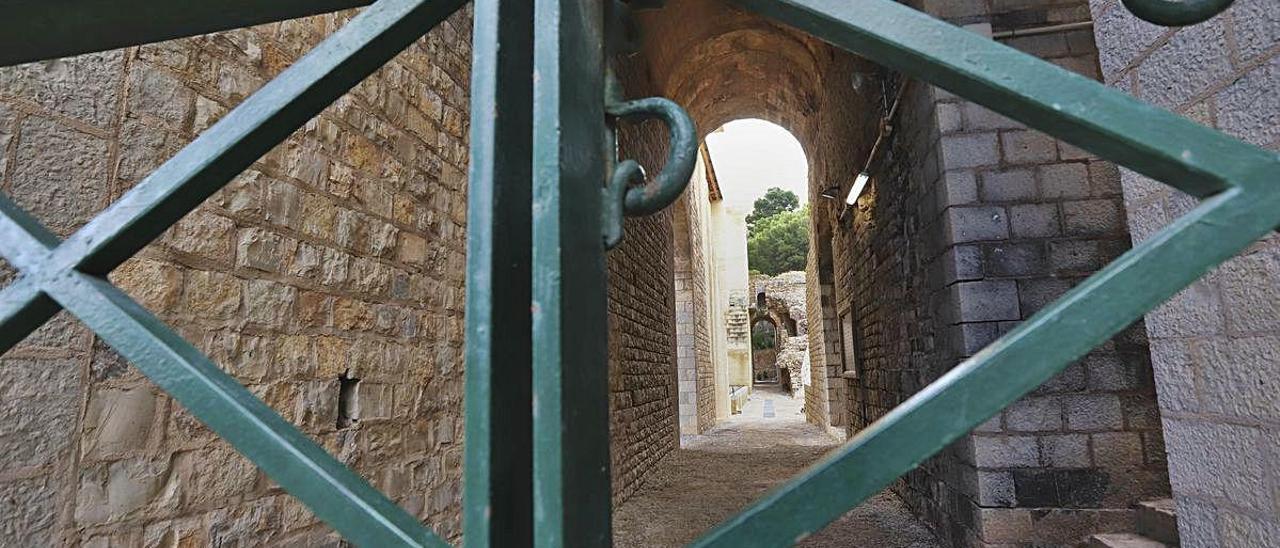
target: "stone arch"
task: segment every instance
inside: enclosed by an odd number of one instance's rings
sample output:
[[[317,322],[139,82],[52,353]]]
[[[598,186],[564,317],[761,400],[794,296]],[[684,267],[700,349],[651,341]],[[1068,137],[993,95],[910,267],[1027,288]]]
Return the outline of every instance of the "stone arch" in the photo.
[[[879,83],[883,73],[878,66],[862,58],[837,49],[806,34],[740,9],[723,0],[669,0],[662,11],[639,14],[641,52],[624,63],[621,73],[628,89],[669,97],[686,108],[703,134],[736,119],[755,118],[779,125],[798,140],[808,162],[808,189],[813,226],[829,225],[838,213],[838,202],[819,199],[822,190],[832,186],[850,186],[877,134],[883,92]],[[810,380],[816,401],[805,407],[811,421],[825,426],[841,426],[847,422],[843,411],[847,390],[842,379],[829,381],[824,376],[820,382]],[[820,350],[803,362],[812,363],[806,376],[840,374],[840,363],[828,363],[829,353]],[[818,349],[839,348],[838,337],[819,343]],[[796,330],[809,333],[807,321]],[[749,307],[754,294],[746,296]]]

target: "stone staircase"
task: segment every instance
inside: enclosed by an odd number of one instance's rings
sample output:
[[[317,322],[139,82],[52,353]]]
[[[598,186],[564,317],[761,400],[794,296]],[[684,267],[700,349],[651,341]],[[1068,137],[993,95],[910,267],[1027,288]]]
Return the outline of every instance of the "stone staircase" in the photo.
[[[1114,533],[1092,535],[1084,545],[1088,548],[1162,548],[1179,546],[1179,540],[1174,501],[1169,498],[1138,503],[1136,507],[1137,513],[1137,533]]]

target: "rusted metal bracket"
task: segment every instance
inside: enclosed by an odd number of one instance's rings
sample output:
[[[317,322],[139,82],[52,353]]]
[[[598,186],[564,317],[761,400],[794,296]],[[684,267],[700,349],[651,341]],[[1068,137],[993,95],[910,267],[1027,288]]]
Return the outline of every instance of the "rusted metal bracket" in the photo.
[[[673,101],[659,96],[625,101],[619,80],[612,71],[607,70],[604,94],[607,132],[611,153],[608,157],[615,162],[609,166],[609,177],[603,192],[603,234],[606,250],[616,247],[623,239],[623,216],[642,216],[658,212],[675,201],[687,185],[696,164],[698,141],[694,123],[686,111]],[[652,180],[648,180],[645,170],[637,161],[630,159],[616,161],[618,149],[616,131],[618,120],[623,119],[661,119],[668,126],[670,144],[664,167]],[[606,30],[610,54],[633,53],[639,49],[638,33],[631,17],[631,10],[660,8],[663,0],[611,0],[608,5]]]

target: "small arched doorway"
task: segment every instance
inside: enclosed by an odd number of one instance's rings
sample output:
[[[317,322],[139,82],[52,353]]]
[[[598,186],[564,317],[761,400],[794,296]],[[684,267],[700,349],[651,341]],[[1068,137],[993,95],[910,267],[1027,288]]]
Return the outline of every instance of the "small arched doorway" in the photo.
[[[752,325],[751,333],[753,384],[778,384],[781,380],[780,372],[777,363],[777,355],[779,347],[779,338],[778,327],[770,317],[764,316],[755,320]]]

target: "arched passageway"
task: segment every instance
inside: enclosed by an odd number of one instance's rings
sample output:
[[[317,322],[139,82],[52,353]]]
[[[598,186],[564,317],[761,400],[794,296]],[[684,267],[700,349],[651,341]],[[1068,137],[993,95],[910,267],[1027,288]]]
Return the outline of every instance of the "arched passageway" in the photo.
[[[678,545],[688,540],[768,487],[790,477],[836,444],[846,422],[844,385],[839,367],[807,368],[808,377],[801,380],[798,367],[791,381],[807,389],[799,399],[773,385],[756,385],[750,368],[754,327],[768,325],[775,333],[773,347],[788,336],[805,338],[811,348],[839,348],[839,340],[827,340],[823,314],[793,317],[785,309],[775,315],[768,304],[759,308],[744,270],[741,289],[725,287],[731,277],[723,265],[731,254],[745,254],[745,225],[734,247],[709,245],[724,226],[715,224],[713,208],[723,207],[733,189],[719,172],[726,169],[715,153],[704,148],[690,188],[672,210],[677,362],[676,380],[682,447],[660,465],[656,475],[617,509],[618,545]],[[794,137],[808,162],[804,189],[809,197],[857,172],[876,135],[882,93],[879,67],[798,32],[769,22],[716,0],[671,0],[661,12],[641,15],[642,52],[617,63],[616,69],[629,95],[664,95],[685,106],[703,134],[737,120],[754,119],[775,124]],[[623,149],[642,160],[661,157],[660,127],[643,126],[623,130]],[[912,524],[897,529],[921,533],[915,540],[930,536],[890,494],[863,510],[896,518],[876,523]],[[835,538],[883,538],[895,533],[882,531],[878,537],[862,523]],[[808,205],[814,218],[836,214],[835,203],[815,198]],[[769,461],[761,477],[745,482],[754,462]],[[725,363],[745,364],[744,375]],[[767,380],[778,379],[776,364]],[[803,290],[797,306],[804,308]]]
[[[643,48],[616,67],[630,94],[667,96],[686,107],[702,130],[748,117],[780,125],[797,138],[809,161],[810,242],[805,271],[809,374],[804,376],[803,416],[816,429],[843,438],[869,425],[1130,246],[1116,167],[962,100],[717,0],[671,0],[664,10],[641,16]],[[1132,515],[1133,504],[1169,493],[1148,353],[1139,327],[1114,341],[942,453],[902,477],[891,489],[918,515],[925,518],[947,545],[1005,543],[997,532],[1020,526],[1030,508],[1051,508],[1066,518],[1026,525],[1024,538],[1048,544],[1065,543],[1086,531],[1105,531]],[[1087,10],[1064,10],[1047,0],[1017,6],[924,7],[961,24],[984,20],[974,32],[999,31],[1010,44],[1091,77],[1097,77],[1097,57],[1090,34],[1059,33],[1040,40],[1014,40],[1004,31],[1090,17]],[[711,387],[715,426],[698,425],[705,436],[738,420],[741,407],[731,388],[743,380],[715,380]],[[658,157],[657,127],[628,135],[630,149]],[[711,318],[744,340],[750,335],[750,320],[739,313]],[[755,293],[731,300],[752,308]]]
[[[776,359],[779,345],[778,341],[781,334],[777,326],[772,320],[766,317],[753,320],[751,334],[753,383],[779,384],[782,380]]]

